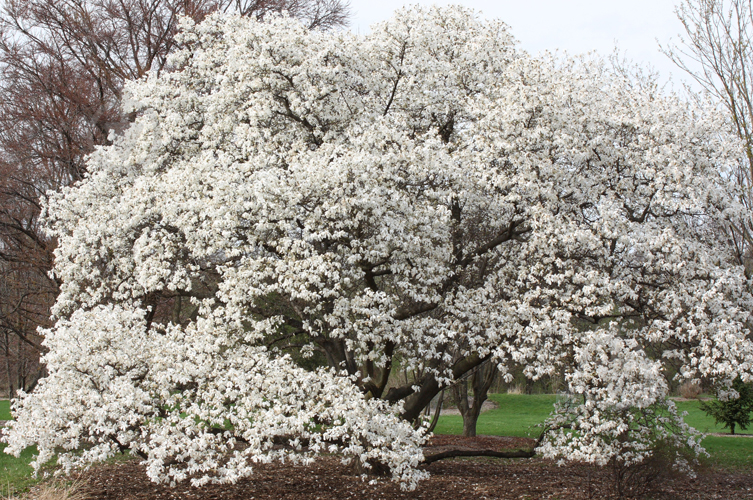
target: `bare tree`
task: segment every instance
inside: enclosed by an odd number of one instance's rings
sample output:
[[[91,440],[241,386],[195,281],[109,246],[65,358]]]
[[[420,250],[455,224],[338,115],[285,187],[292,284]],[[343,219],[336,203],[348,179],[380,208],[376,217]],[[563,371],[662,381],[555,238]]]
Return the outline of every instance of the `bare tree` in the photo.
[[[753,0],[684,0],[676,9],[677,18],[682,22],[685,32],[680,38],[679,44],[663,48],[663,52],[679,67],[687,73],[709,94],[723,103],[729,112],[731,127],[744,143],[748,161],[741,162],[732,180],[741,188],[740,199],[750,211],[753,207]],[[728,228],[728,236],[734,243],[739,261],[745,265],[749,273],[753,270],[753,222],[749,218],[746,223]]]
[[[37,328],[48,326],[49,309],[58,293],[58,283],[48,275],[53,263],[55,243],[44,235],[39,226],[40,204],[48,190],[56,190],[82,179],[86,172],[85,157],[98,145],[107,144],[110,131],[120,132],[133,117],[125,116],[119,111],[123,87],[126,81],[168,69],[168,56],[175,48],[175,38],[181,17],[186,16],[198,22],[210,13],[218,10],[262,18],[272,12],[286,11],[313,29],[326,29],[345,26],[349,13],[347,1],[339,0],[5,0],[0,9],[0,269],[0,330],[27,344],[23,349],[12,349],[7,341],[4,353],[9,366],[17,367],[27,362],[16,358],[20,352],[40,353],[41,349]],[[23,366],[38,366],[32,362]]]
[[[350,15],[348,3],[342,0],[218,0],[218,6],[224,11],[231,11],[261,19],[270,12],[286,12],[293,17],[300,19],[311,29],[331,29],[346,26]]]

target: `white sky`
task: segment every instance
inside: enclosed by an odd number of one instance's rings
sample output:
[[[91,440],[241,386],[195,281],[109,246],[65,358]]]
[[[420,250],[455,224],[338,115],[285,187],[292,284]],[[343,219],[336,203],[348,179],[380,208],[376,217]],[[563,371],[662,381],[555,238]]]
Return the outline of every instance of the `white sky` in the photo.
[[[427,5],[457,3],[481,11],[484,17],[500,19],[509,25],[512,33],[519,42],[521,47],[532,54],[544,50],[564,50],[571,54],[579,54],[595,50],[604,57],[610,55],[616,46],[629,59],[642,65],[649,65],[660,73],[662,81],[672,80],[676,89],[682,81],[687,81],[688,77],[659,51],[659,42],[664,46],[672,39],[676,41],[683,28],[673,11],[679,0],[457,0],[453,1],[433,0],[426,1],[386,0],[375,1],[363,0],[351,0],[351,28],[354,32],[367,33],[370,25],[389,18],[395,9],[405,4],[418,3]]]

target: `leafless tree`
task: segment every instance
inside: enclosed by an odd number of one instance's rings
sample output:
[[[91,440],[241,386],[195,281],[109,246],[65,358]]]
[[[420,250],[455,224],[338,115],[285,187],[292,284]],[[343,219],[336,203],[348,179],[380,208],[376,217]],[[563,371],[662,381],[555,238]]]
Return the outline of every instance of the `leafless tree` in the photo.
[[[709,94],[723,103],[729,112],[731,127],[744,143],[747,157],[733,174],[733,180],[741,190],[740,198],[750,212],[753,207],[753,0],[684,0],[676,9],[676,13],[685,30],[678,44],[663,48],[663,52],[676,64],[689,75]],[[749,272],[753,270],[753,220],[749,219],[745,222],[728,228],[728,236],[735,244],[739,261],[745,265]]]
[[[350,15],[348,3],[341,0],[219,0],[218,6],[224,11],[232,11],[262,19],[267,13],[284,11],[293,17],[300,19],[311,29],[331,29],[346,26]]]

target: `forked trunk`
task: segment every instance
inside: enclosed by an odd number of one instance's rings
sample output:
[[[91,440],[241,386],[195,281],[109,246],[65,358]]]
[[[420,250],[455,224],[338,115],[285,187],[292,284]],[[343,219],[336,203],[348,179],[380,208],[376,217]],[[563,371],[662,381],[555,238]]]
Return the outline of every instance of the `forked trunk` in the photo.
[[[459,411],[463,419],[463,436],[470,437],[475,437],[477,433],[477,423],[483,404],[487,399],[488,395],[488,391],[492,384],[496,373],[496,366],[491,363],[484,363],[476,368],[472,374],[468,379],[460,381],[452,387],[452,393]],[[473,393],[469,394],[469,386]]]

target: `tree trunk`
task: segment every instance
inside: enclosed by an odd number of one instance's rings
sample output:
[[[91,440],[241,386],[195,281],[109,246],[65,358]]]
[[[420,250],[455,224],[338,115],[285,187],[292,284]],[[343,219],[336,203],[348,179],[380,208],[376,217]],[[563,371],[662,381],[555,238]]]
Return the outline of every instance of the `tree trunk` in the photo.
[[[472,437],[476,435],[476,423],[477,419],[470,419],[471,407],[468,392],[468,379],[459,382],[452,386],[451,392],[457,408],[463,419],[463,435]]]
[[[394,388],[389,391],[385,399],[391,402],[403,399],[405,400],[404,410],[402,414],[402,418],[410,422],[415,422],[420,416],[423,410],[442,389],[434,376],[429,374],[420,381],[418,391],[414,391],[413,386],[407,386],[399,388]],[[452,368],[452,374],[455,379],[459,379],[466,373],[472,370],[487,360],[490,356],[481,357],[477,354],[472,354],[456,362]]]
[[[463,436],[468,437],[476,437],[476,430],[477,426],[478,416],[471,413],[467,413],[469,414],[463,415]]]
[[[484,363],[477,367],[469,379],[461,381],[452,387],[452,393],[459,411],[463,419],[463,436],[470,437],[475,437],[477,433],[477,423],[483,404],[487,399],[488,395],[488,391],[494,380],[497,370],[496,365],[489,363]],[[473,392],[473,396],[469,396],[469,385]]]
[[[26,382],[28,365],[27,354],[24,343],[19,339],[17,339],[18,345],[17,374],[17,382],[16,387],[20,390],[26,391]]]
[[[11,363],[10,342],[10,337],[8,333],[9,332],[5,332],[5,360],[6,376],[8,387],[8,395],[9,399],[13,399],[15,395],[14,387],[12,377]]]

